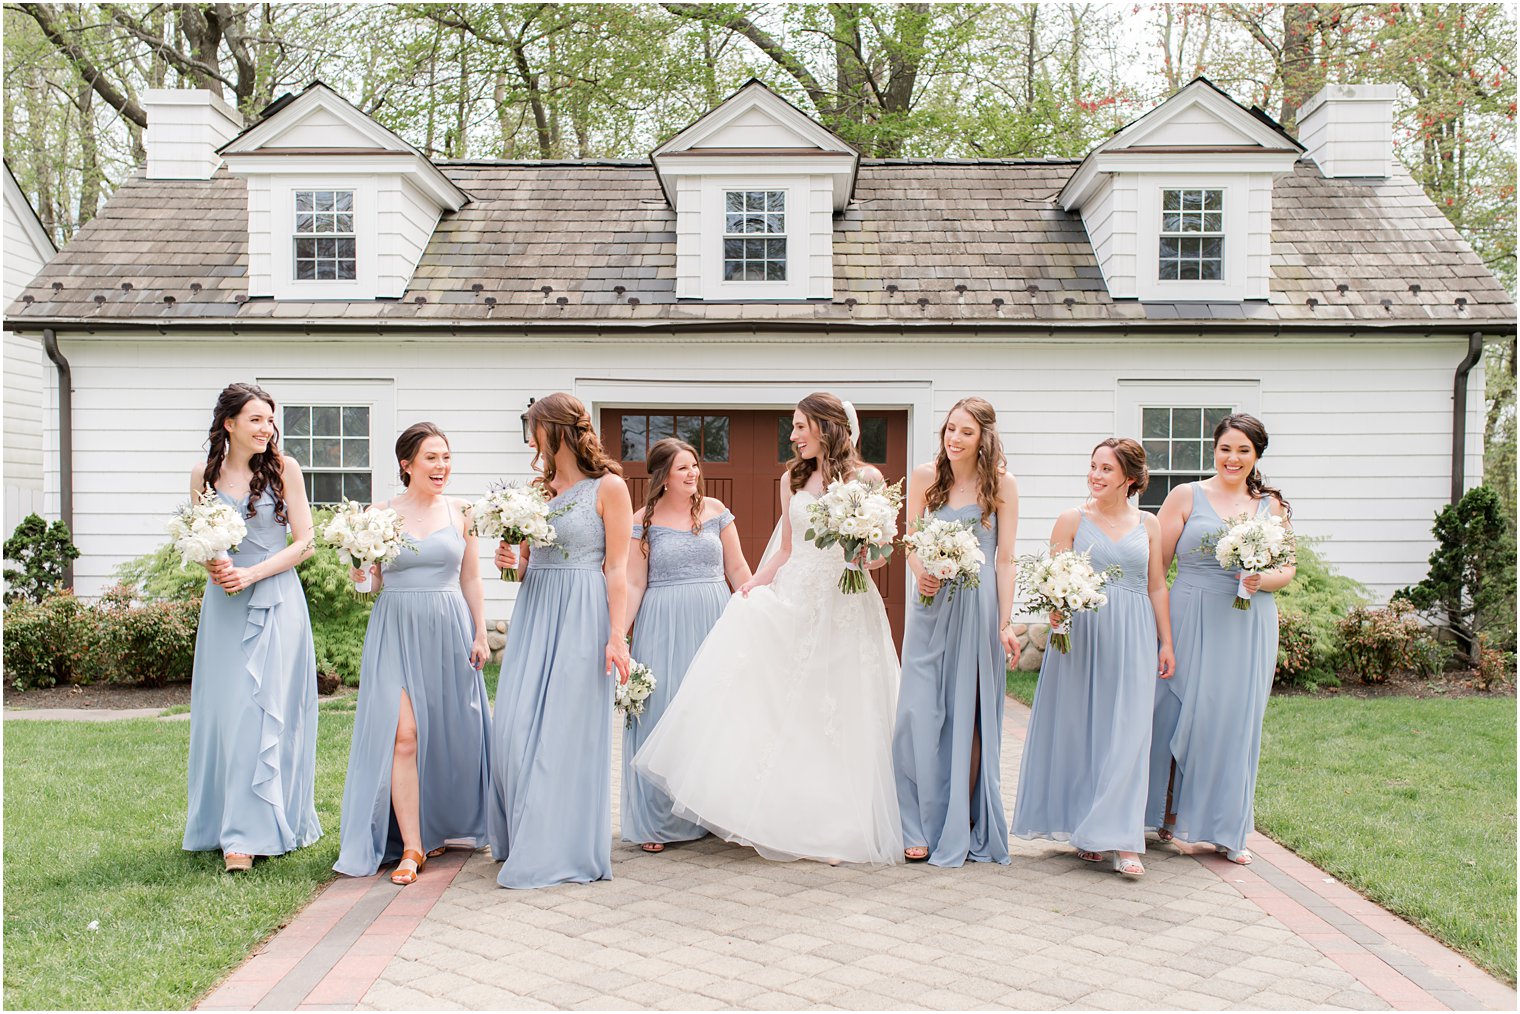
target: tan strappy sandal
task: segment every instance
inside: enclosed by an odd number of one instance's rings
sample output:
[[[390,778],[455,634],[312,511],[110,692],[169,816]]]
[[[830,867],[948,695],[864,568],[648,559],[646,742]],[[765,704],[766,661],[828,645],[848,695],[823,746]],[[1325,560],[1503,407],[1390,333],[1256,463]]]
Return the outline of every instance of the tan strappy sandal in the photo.
[[[253,855],[234,853],[224,853],[225,872],[240,872],[250,870],[253,862]]]
[[[402,869],[398,862],[398,867],[391,875],[390,879],[393,884],[405,886],[415,883],[426,864],[427,857],[423,853],[416,850],[406,849],[403,853],[400,862],[413,861],[416,868],[412,870]]]

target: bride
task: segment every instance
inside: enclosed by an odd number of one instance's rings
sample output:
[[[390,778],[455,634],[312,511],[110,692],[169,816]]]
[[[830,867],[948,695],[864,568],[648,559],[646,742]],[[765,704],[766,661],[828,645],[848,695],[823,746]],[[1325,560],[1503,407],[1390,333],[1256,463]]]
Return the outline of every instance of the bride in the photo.
[[[838,545],[822,551],[801,536],[809,527],[806,507],[835,479],[881,481],[881,474],[861,461],[854,447],[859,435],[853,407],[827,392],[804,397],[793,414],[792,442],[796,451],[782,479],[779,548],[733,598],[695,656],[671,705],[634,760],[634,766],[673,799],[675,813],[774,860],[810,860],[884,865],[904,861],[890,747],[899,671],[882,599],[872,582],[864,594],[843,594],[837,585],[846,560]]]

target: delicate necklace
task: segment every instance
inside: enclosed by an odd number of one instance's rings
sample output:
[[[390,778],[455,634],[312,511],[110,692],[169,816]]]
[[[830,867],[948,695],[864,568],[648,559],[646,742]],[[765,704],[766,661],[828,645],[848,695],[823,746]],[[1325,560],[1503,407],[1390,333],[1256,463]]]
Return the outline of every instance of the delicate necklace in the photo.
[[[1128,518],[1129,514],[1128,506],[1126,505],[1122,514],[1118,517],[1111,520],[1099,509],[1096,500],[1089,500],[1089,509],[1087,513],[1110,529],[1116,529],[1119,524]]]

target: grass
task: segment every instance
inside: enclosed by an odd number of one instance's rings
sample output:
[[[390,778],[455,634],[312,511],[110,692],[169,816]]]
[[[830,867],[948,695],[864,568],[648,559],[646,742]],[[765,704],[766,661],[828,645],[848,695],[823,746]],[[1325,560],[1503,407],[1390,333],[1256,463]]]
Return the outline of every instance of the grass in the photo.
[[[1376,902],[1407,919],[1513,985],[1516,979],[1516,718],[1513,698],[1419,699],[1406,697],[1348,698],[1272,697],[1266,714],[1256,802],[1257,828]],[[1032,703],[1038,674],[1012,671],[1007,678],[1008,693],[1027,704]]]
[[[253,874],[226,876],[218,853],[185,853],[180,848],[185,816],[189,723],[145,719],[102,723],[12,722],[5,727],[4,862],[4,1006],[8,1009],[184,1009],[245,958],[253,947],[305,905],[331,874],[338,847],[339,809],[353,719],[326,707],[319,726],[316,805],[326,835],[316,845],[279,858],[257,861]]]
[[[1284,697],[1272,699],[1266,719],[1256,807],[1257,825],[1263,832],[1513,984],[1516,980],[1516,730],[1514,700],[1506,698],[1464,698],[1440,700]]]

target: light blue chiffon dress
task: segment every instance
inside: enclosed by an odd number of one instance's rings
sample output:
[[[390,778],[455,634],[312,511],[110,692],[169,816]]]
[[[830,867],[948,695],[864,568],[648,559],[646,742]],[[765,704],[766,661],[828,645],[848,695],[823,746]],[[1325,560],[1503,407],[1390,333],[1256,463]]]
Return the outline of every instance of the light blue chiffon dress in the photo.
[[[902,672],[893,737],[893,765],[905,847],[929,847],[928,863],[943,867],[961,867],[966,860],[1009,864],[1008,827],[1001,795],[1000,751],[1006,675],[1006,656],[1000,641],[996,579],[997,518],[990,517],[990,527],[982,527],[979,504],[957,508],[941,507],[934,515],[949,521],[972,521],[985,557],[977,589],[941,590],[928,607],[920,604],[915,590],[907,610],[902,659]],[[974,791],[971,785],[972,736],[980,729],[980,764]]]
[[[671,799],[633,769],[632,761],[677,692],[689,664],[729,601],[730,591],[724,573],[721,530],[735,520],[728,510],[702,523],[698,532],[651,525],[649,536],[648,582],[633,629],[631,656],[649,667],[656,678],[655,692],[646,700],[644,714],[623,731],[620,820],[623,841],[666,843],[699,839],[709,833],[700,825],[673,815]],[[643,536],[643,526],[634,526],[632,534],[636,540]],[[630,552],[642,552],[636,545]]]
[[[1225,526],[1196,482],[1192,487],[1192,508],[1177,545],[1177,572],[1170,596],[1171,621],[1177,664],[1176,675],[1156,686],[1146,827],[1155,829],[1163,823],[1170,777],[1175,838],[1192,842],[1209,842],[1234,850],[1242,850],[1254,825],[1254,798],[1263,722],[1276,662],[1278,642],[1277,607],[1272,593],[1257,591],[1247,612],[1232,608],[1240,573],[1222,569],[1212,554],[1198,551],[1203,537]],[[1270,497],[1258,502],[1257,515],[1270,511]]]
[[[1142,852],[1152,711],[1158,665],[1156,619],[1148,593],[1149,538],[1143,522],[1115,541],[1083,513],[1073,540],[1074,551],[1091,553],[1092,566],[1099,571],[1118,565],[1123,575],[1106,583],[1107,604],[1095,611],[1076,614],[1071,621],[1069,654],[1048,646],[1044,654],[1024,747],[1012,832],[1024,839],[1043,838],[1068,842],[1080,850]]]
[[[491,725],[482,673],[471,665],[469,656],[475,630],[459,581],[465,538],[451,523],[419,540],[408,537],[409,547],[384,569],[383,585],[370,616],[362,655],[360,689],[343,800],[340,851],[334,870],[352,876],[369,876],[402,856],[402,840],[391,806],[391,775],[402,692],[409,697],[416,723],[420,826],[423,851],[430,851],[451,840],[484,845],[490,784],[489,749]]]
[[[611,878],[611,747],[613,678],[605,674],[605,650],[609,637],[608,593],[604,574],[605,528],[596,508],[599,479],[588,477],[552,499],[550,508],[571,507],[554,520],[558,545],[533,549],[515,606],[506,644],[494,714],[489,832],[493,857],[503,861],[497,883],[510,888],[537,888],[566,882],[583,883]]]
[[[214,850],[260,856],[279,855],[317,841],[322,833],[314,805],[317,700],[315,656],[307,605],[297,573],[288,568],[230,596],[208,578],[199,620],[192,683],[187,822],[182,848],[191,851]],[[237,501],[218,493],[243,514],[248,532],[231,559],[236,567],[251,567],[287,547],[287,526],[275,520],[273,500],[267,491],[256,501],[254,517],[247,517],[247,497]]]

